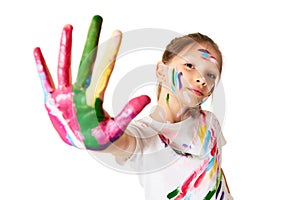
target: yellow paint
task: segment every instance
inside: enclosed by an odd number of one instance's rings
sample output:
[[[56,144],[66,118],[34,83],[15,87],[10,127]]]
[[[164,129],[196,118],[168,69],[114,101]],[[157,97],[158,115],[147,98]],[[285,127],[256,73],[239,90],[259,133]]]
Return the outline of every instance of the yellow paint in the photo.
[[[215,173],[217,169],[218,165],[218,162],[216,157],[215,155],[214,164],[209,174],[209,178],[213,178],[212,177]]]
[[[103,92],[108,82],[110,76],[112,72],[112,67],[108,66],[110,67],[106,67],[98,83],[97,82],[95,97],[96,98]]]
[[[198,135],[202,144],[204,143],[205,133],[206,135],[206,128],[208,128],[204,125],[205,126],[201,126],[198,132]]]

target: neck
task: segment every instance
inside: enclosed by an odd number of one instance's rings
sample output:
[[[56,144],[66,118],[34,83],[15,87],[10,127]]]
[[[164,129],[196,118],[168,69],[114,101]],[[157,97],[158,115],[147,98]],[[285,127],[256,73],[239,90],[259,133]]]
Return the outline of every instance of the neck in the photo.
[[[161,90],[158,101],[158,104],[151,115],[152,118],[158,121],[163,122],[167,122],[174,123],[179,122],[188,117],[186,116],[181,114],[183,108],[180,104],[177,99],[172,92],[163,90]]]

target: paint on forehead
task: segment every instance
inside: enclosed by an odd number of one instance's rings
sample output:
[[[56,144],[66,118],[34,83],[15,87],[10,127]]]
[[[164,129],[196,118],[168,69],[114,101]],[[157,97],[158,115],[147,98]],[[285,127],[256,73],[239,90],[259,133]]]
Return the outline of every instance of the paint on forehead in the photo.
[[[198,49],[198,51],[208,54],[210,54],[210,52],[208,50],[204,49]]]
[[[204,49],[198,49],[198,51],[202,52],[201,56],[206,60],[211,62],[217,65],[219,65],[219,64],[214,56],[210,55],[210,52],[208,50]]]

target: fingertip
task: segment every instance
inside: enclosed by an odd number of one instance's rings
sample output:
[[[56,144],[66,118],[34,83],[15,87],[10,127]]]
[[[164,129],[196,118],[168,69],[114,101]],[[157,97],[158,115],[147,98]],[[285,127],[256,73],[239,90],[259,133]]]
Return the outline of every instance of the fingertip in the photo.
[[[113,39],[119,42],[122,40],[122,32],[119,30],[117,29],[113,31],[111,37],[111,38],[115,38]]]
[[[102,23],[103,19],[100,15],[94,15],[92,19],[92,21],[96,22],[100,23],[98,22]]]
[[[117,29],[113,31],[111,35],[111,38],[117,38],[115,37],[119,38],[122,38],[122,32],[119,30]]]
[[[147,95],[141,95],[140,98],[146,105],[150,103],[151,102],[151,98]]]
[[[118,29],[117,29],[115,30],[114,30],[112,34],[113,36],[122,35],[122,31]]]
[[[45,62],[40,48],[39,47],[35,47],[37,48],[34,48],[33,55],[34,53],[34,57],[36,64],[43,64]]]
[[[151,102],[151,98],[149,96],[145,95],[140,95],[142,96],[139,96],[133,99],[129,102],[129,105],[133,106],[137,111],[137,112],[141,112],[139,111],[143,110],[143,108]]]
[[[72,31],[73,30],[73,26],[70,24],[68,24],[64,26],[64,31]]]
[[[34,48],[33,52],[35,56],[38,54],[40,54],[41,50],[40,47],[35,47],[37,48]]]

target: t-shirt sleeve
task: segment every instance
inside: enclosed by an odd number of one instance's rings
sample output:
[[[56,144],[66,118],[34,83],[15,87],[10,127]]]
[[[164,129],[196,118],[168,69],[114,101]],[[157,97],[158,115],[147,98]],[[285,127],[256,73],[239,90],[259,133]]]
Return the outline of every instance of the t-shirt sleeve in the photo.
[[[130,161],[134,161],[140,158],[142,155],[147,154],[154,152],[158,149],[160,149],[161,143],[161,141],[157,135],[157,131],[151,128],[151,122],[149,122],[148,118],[143,118],[143,119],[130,123],[126,130],[130,134],[134,136],[136,140],[136,146],[135,150],[131,156],[126,160]]]
[[[134,152],[130,156],[126,158],[120,157],[116,157],[116,162],[122,165],[123,165],[127,162],[132,162],[137,159],[137,158],[142,152],[142,147],[143,145],[141,139],[142,135],[141,134],[141,128],[136,121],[132,121],[128,126],[126,130],[126,132],[134,137],[136,141],[136,144]]]

